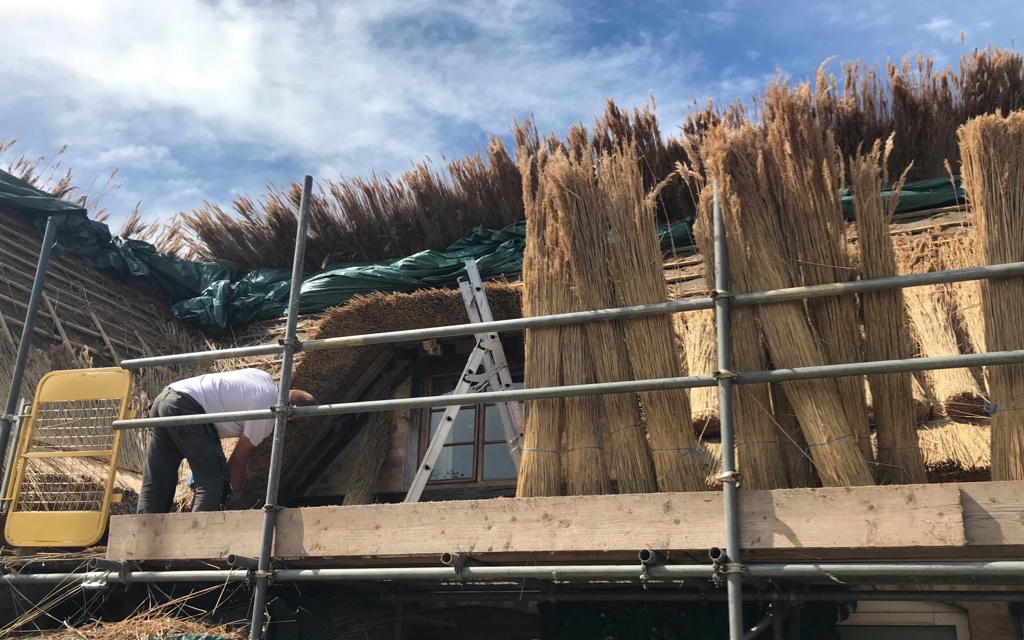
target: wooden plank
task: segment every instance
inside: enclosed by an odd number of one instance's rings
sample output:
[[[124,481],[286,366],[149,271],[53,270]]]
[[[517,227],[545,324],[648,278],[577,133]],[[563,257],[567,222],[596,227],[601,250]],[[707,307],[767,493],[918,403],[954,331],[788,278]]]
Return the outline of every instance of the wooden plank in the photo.
[[[984,482],[959,484],[964,517],[965,535],[968,544],[981,546],[992,545],[1024,544],[1024,482]]]
[[[529,554],[550,553],[636,552],[645,548],[676,552],[703,552],[724,542],[722,494],[718,492],[589,496],[285,509],[279,515],[275,556],[286,559],[310,557],[437,557],[444,552]],[[741,540],[747,549],[804,549],[932,547],[962,547],[966,543],[957,484],[755,491],[741,492]],[[112,517],[107,557],[119,560],[223,559],[228,552],[252,556],[258,554],[261,514],[257,512],[220,512]]]

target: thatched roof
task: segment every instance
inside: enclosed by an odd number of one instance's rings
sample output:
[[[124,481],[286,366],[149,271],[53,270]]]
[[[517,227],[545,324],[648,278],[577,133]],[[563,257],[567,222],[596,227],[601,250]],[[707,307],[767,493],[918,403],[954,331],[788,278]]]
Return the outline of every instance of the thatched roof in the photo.
[[[386,294],[377,293],[356,298],[344,306],[328,310],[310,334],[311,339],[462,324],[468,322],[461,292],[456,289],[429,289],[410,293]],[[340,402],[346,391],[386,347],[382,346],[365,346],[309,352],[299,355],[293,374],[293,387],[310,392],[322,403]],[[486,283],[485,288],[493,316],[497,320],[521,317],[520,287],[504,283]],[[246,486],[265,487],[270,455],[270,446],[256,448],[248,468]],[[312,436],[311,428],[306,430],[293,429],[287,433],[283,458],[283,470],[286,475],[290,465]]]

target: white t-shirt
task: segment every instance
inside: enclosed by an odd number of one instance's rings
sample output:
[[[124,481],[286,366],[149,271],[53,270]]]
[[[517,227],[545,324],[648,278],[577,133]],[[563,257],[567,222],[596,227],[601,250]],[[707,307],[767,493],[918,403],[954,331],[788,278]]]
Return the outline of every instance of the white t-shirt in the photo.
[[[182,380],[168,385],[174,391],[188,395],[201,405],[207,413],[216,413],[268,409],[278,403],[278,388],[270,374],[258,369],[250,368],[228,372],[208,374]],[[235,438],[245,435],[255,447],[274,431],[274,419],[215,423],[219,438]]]

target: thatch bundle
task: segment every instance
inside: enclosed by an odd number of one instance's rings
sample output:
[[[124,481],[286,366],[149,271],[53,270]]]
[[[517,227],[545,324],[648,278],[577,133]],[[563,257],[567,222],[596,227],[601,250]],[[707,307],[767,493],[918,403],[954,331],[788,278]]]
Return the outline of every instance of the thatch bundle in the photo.
[[[552,202],[554,196],[548,192],[551,186],[544,178],[545,171],[533,157],[523,155],[519,160],[527,220],[527,242],[524,254],[523,271],[524,286],[523,315],[527,317],[551,314],[567,310],[571,295],[568,282],[563,278],[553,277],[553,272],[562,265],[561,255],[556,250],[558,240],[554,219],[557,214]],[[518,479],[517,497],[552,496],[560,494],[561,474],[560,444],[564,402],[561,398],[526,401],[523,451]],[[562,385],[562,360],[560,356],[560,331],[558,327],[542,327],[526,331],[524,384],[527,389]]]
[[[809,454],[809,449],[794,408],[781,384],[770,384],[770,393],[772,404],[772,418],[780,433],[779,442],[789,486],[794,488],[801,487],[816,487],[822,485]]]
[[[812,286],[852,280],[856,273],[849,259],[845,237],[846,228],[839,197],[839,191],[845,178],[843,158],[832,133],[815,115],[810,84],[792,87],[777,81],[765,91],[764,120],[768,157],[777,169],[779,216],[782,227],[787,233],[787,241],[783,246],[798,284]],[[862,338],[859,327],[856,299],[852,296],[831,296],[806,300],[809,317],[820,337],[822,354],[828,364],[859,362],[863,356]],[[842,397],[846,418],[866,459],[871,460],[866,400],[862,381],[854,376],[835,379]]]
[[[744,487],[760,489],[783,488],[789,486],[784,453],[779,444],[786,445],[785,439],[780,439],[780,432],[772,415],[770,391],[768,384],[754,385],[736,385],[733,389],[734,426],[737,451],[737,466],[743,477]],[[762,337],[756,323],[755,309],[748,307],[736,307],[731,310],[731,352],[733,369],[737,371],[754,371],[768,369],[768,363]],[[701,250],[706,280],[714,290],[718,285],[714,276],[714,244],[710,229],[712,197],[710,188],[705,188],[701,201],[701,222],[696,229],[696,238]],[[729,289],[733,291],[751,291],[747,277],[749,270],[754,267],[740,236],[727,233],[726,240],[730,266],[730,278]],[[712,332],[710,350],[717,350],[717,339]]]
[[[794,286],[798,281],[787,252],[778,209],[787,205],[779,197],[776,186],[781,184],[780,168],[771,162],[767,139],[763,131],[746,122],[733,128],[719,127],[707,134],[702,151],[709,174],[719,181],[727,234],[737,239],[744,259],[733,261],[733,273],[742,272],[742,283],[752,290],[767,290]],[[823,483],[830,486],[873,484],[872,475],[858,443],[860,431],[850,420],[840,389],[834,380],[813,380],[787,383],[785,387],[797,415]],[[773,363],[780,367],[819,365],[827,363],[816,329],[809,322],[801,303],[778,303],[758,307],[758,317]]]
[[[912,393],[913,376],[909,372],[869,376],[878,444],[878,478],[881,482],[922,483],[927,480],[924,462],[918,445],[916,416]],[[862,275],[866,279],[896,276],[896,257],[889,231],[890,213],[895,209],[896,195],[886,203],[880,195],[883,185],[884,168],[891,145],[891,138],[883,155],[880,142],[876,142],[870,153],[851,158],[850,165],[854,195]],[[867,292],[861,296],[863,310],[866,354],[869,361],[904,359],[910,357],[908,331],[904,318],[904,302],[901,290]],[[894,193],[898,193],[901,184],[897,184]]]
[[[540,181],[546,182],[557,214],[558,242],[565,252],[574,287],[573,293],[584,310],[616,307],[614,291],[607,275],[611,251],[608,233],[608,223],[590,159],[570,160],[564,153],[550,157]],[[645,431],[635,394],[603,394],[605,429],[612,448],[612,467],[620,493],[645,493],[657,491],[657,486]],[[586,323],[584,330],[594,365],[594,374],[596,382],[614,382],[634,379],[622,322]]]
[[[685,354],[687,369],[691,375],[711,375],[717,368],[717,346],[714,309],[708,309],[691,312],[673,315],[677,335],[682,344],[679,350],[680,354]],[[718,435],[720,431],[718,387],[698,387],[690,390],[690,399],[694,430],[701,437]]]
[[[956,319],[949,286],[930,285],[903,289],[912,333],[923,355],[931,357],[958,355],[960,351],[956,328]],[[926,371],[923,376],[933,397],[940,402],[945,414],[952,418],[978,417],[984,415],[986,404],[984,393],[970,370],[960,368]],[[895,239],[902,247],[897,252],[899,273],[924,273],[943,269],[935,239],[926,235],[922,237],[900,238]]]
[[[635,153],[630,150],[605,155],[599,159],[597,169],[598,186],[612,239],[610,243],[610,282],[614,283],[616,306],[631,306],[666,302],[668,298],[658,238],[650,221],[653,216],[654,199],[645,195]],[[703,473],[700,466],[698,444],[693,431],[688,393],[683,389],[665,391],[641,392],[640,399],[650,441],[659,491],[696,491],[704,489]],[[679,355],[672,352],[676,346],[670,317],[662,315],[625,319],[623,326],[631,364],[637,379],[684,376],[685,372]]]
[[[1024,147],[1024,112],[1017,111],[1006,116],[984,116],[971,121],[960,129],[959,137],[963,163],[964,186],[976,216],[973,233],[986,265],[1024,261],[1024,165],[1021,161],[1021,151]],[[989,367],[987,374],[992,397],[992,474],[994,480],[1024,480],[1024,413],[1017,406],[1024,395],[1024,364]],[[1024,296],[1024,279],[1015,278],[983,281],[982,304],[985,322],[985,343],[990,351],[1024,350],[1024,325],[1021,321]]]

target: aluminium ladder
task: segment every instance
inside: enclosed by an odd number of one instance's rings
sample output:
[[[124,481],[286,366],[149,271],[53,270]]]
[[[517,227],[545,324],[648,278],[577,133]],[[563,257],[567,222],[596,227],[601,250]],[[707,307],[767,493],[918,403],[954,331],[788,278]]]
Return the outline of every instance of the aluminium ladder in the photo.
[[[480,390],[495,391],[509,390],[514,388],[506,357],[497,333],[475,333],[476,344],[452,394],[457,398]],[[447,406],[403,502],[409,503],[418,502],[440,456],[462,405]],[[494,321],[491,312],[476,263],[472,259],[465,262],[467,276],[459,279],[459,284],[470,321],[476,323]],[[496,404],[511,458],[518,474],[521,456],[523,421],[522,409],[517,401]]]

